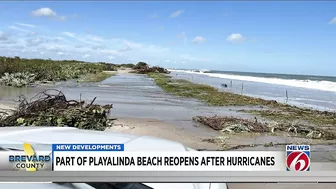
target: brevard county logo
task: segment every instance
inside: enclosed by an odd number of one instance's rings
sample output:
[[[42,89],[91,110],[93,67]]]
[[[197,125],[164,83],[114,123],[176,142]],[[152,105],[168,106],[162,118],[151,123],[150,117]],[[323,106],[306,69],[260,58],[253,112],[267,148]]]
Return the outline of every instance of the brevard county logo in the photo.
[[[15,164],[15,169],[30,171],[36,171],[45,167],[47,163],[51,161],[51,159],[50,155],[37,155],[34,150],[31,144],[25,143],[24,144],[24,155],[9,155],[9,162]]]

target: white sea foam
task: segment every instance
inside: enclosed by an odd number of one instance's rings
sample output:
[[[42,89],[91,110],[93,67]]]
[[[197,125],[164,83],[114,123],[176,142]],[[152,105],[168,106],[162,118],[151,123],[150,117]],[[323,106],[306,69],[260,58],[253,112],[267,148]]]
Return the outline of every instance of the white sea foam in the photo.
[[[210,71],[206,69],[202,69],[200,70],[199,71],[199,72],[204,73]]]
[[[98,87],[107,88],[112,87],[109,85],[99,84]]]
[[[196,72],[185,70],[170,70],[168,71],[176,72],[193,73],[191,74],[207,75],[207,76],[234,80],[247,81],[265,83],[272,84],[289,86],[303,88],[313,89],[325,91],[329,91],[336,92],[336,82],[326,81],[321,81],[303,80],[287,79],[273,78],[257,77],[249,76],[235,75],[216,73],[210,73]]]

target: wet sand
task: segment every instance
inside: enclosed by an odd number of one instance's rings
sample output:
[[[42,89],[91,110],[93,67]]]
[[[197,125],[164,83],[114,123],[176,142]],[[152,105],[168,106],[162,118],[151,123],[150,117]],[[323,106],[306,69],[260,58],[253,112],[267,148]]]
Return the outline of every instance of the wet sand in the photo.
[[[117,72],[117,75],[107,79],[99,84],[94,83],[80,84],[73,82],[60,83],[53,86],[39,86],[34,88],[24,89],[20,89],[0,87],[0,104],[16,104],[12,101],[20,94],[26,95],[29,98],[44,89],[52,88],[60,90],[70,99],[80,100],[79,99],[90,101],[97,96],[96,103],[103,104],[112,103],[114,107],[111,112],[111,116],[118,118],[113,127],[106,130],[106,132],[117,132],[158,137],[180,142],[189,147],[196,149],[217,150],[221,148],[218,144],[203,141],[204,139],[218,137],[224,138],[226,144],[231,146],[243,144],[260,144],[262,146],[241,148],[237,150],[284,150],[284,146],[268,147],[263,146],[262,143],[273,142],[320,142],[290,137],[262,135],[232,135],[226,136],[205,126],[197,124],[192,121],[193,116],[219,115],[228,116],[234,116],[246,118],[253,118],[254,116],[236,111],[243,107],[210,107],[200,102],[188,99],[184,99],[166,94],[150,79],[143,75],[129,74],[127,69]],[[320,189],[325,188],[336,188],[335,184],[324,185],[322,184],[315,185],[271,184],[229,184],[230,189],[241,188],[275,188],[316,188]],[[332,162],[336,152],[335,146],[329,145],[313,145],[314,155],[312,161],[317,162]]]
[[[158,137],[180,142],[192,148],[197,149],[201,148],[211,150],[216,150],[221,148],[218,145],[213,143],[201,142],[203,137],[194,133],[188,132],[182,129],[178,129],[175,125],[163,122],[158,120],[137,118],[120,118],[117,120],[112,128],[105,130],[108,132],[117,132]],[[336,189],[336,183],[306,183],[308,184],[300,183],[267,183],[269,184],[261,183],[229,183],[228,185],[229,189],[285,189],[289,188],[296,189]],[[336,164],[329,161],[335,158],[336,160],[335,146],[327,146],[332,149],[325,149],[326,146],[322,145],[315,145],[312,151],[313,155],[311,168],[314,170],[336,170]],[[237,142],[240,144],[250,144],[254,142],[257,143],[268,141],[275,142],[292,142],[295,140],[304,142],[308,139],[294,139],[290,137],[266,136],[253,137],[251,136],[233,136],[230,142]],[[238,150],[267,150],[271,151],[284,150],[284,146],[268,147],[260,146],[262,147],[251,147]],[[324,161],[328,161],[330,162],[318,163],[313,161],[323,162]],[[324,160],[327,156],[331,159]]]
[[[210,73],[200,73],[180,71],[173,71],[171,74],[174,78],[191,80],[196,83],[206,84],[212,86],[221,90],[230,91],[238,94],[242,93],[247,96],[258,97],[269,100],[276,100],[280,102],[286,103],[286,90],[288,93],[288,98],[289,98],[287,103],[293,105],[301,107],[305,107],[317,109],[324,111],[327,110],[332,111],[336,111],[336,98],[334,91],[324,90],[319,90],[310,88],[306,88],[302,87],[304,85],[309,87],[309,83],[302,83],[297,87],[286,85],[276,82],[277,81],[286,81],[279,78],[272,81],[276,83],[267,83],[270,78],[258,77],[254,77],[254,79],[258,78],[263,79],[258,82],[253,81],[253,78],[244,77],[244,76],[241,77],[237,75],[226,75]],[[230,87],[226,88],[222,88],[220,84],[226,84]],[[295,79],[290,81],[293,84],[301,81]],[[247,80],[252,79],[252,82]],[[243,92],[242,89],[242,82],[243,84]],[[232,81],[232,88],[230,86]]]
[[[306,139],[283,136],[255,135],[224,135],[205,126],[196,123],[192,121],[192,116],[211,116],[215,115],[230,116],[245,118],[254,118],[254,116],[249,114],[236,111],[242,108],[246,109],[247,107],[210,107],[203,103],[194,100],[181,98],[164,93],[162,89],[156,86],[152,80],[144,75],[130,74],[129,69],[118,71],[116,75],[107,79],[100,83],[87,83],[83,84],[74,82],[58,83],[52,87],[47,85],[30,88],[21,88],[21,89],[5,87],[0,86],[0,104],[15,104],[13,100],[17,98],[18,95],[23,94],[29,99],[44,89],[52,88],[60,90],[70,99],[91,101],[94,97],[98,97],[95,102],[101,104],[113,103],[113,108],[110,115],[119,119],[117,124],[122,125],[131,125],[133,129],[123,129],[115,127],[110,131],[121,132],[165,138],[178,141],[192,148],[210,150],[222,148],[220,146],[209,142],[204,142],[203,139],[218,137],[225,138],[224,143],[229,146],[245,144],[261,144],[261,146],[252,148],[252,149],[267,150],[262,144],[271,142],[276,143],[293,142],[310,143],[312,142],[317,143],[320,141],[313,141]],[[323,152],[336,151],[330,144],[316,151],[322,151],[321,156],[323,156]],[[314,161],[325,161],[328,157],[315,156]],[[283,150],[284,146],[280,146],[276,149]],[[252,150],[249,148],[242,148],[241,150]],[[262,117],[257,119],[263,121]]]
[[[284,143],[288,144],[289,143],[315,144],[311,146],[311,151],[313,155],[310,162],[335,162],[335,171],[336,169],[336,148],[335,141],[311,140],[311,139],[291,137],[285,135],[281,136],[262,134],[222,134],[216,133],[208,128],[201,125],[197,126],[199,130],[206,132],[208,131],[218,135],[226,147],[234,147],[242,145],[247,145],[247,147],[243,147],[231,150],[240,151],[284,151],[285,147]],[[205,140],[213,137],[197,132],[193,132],[187,129],[182,128],[174,124],[158,120],[145,118],[124,118],[126,117],[117,119],[112,127],[105,130],[108,132],[116,132],[140,135],[144,135],[166,139],[179,142],[193,149],[212,150],[220,150],[224,148],[218,143],[209,142]],[[272,142],[275,144],[281,144],[283,145],[268,146],[264,145]],[[256,146],[248,146],[252,144]]]
[[[203,140],[209,137],[203,136],[194,132],[190,132],[173,124],[168,123],[161,121],[153,119],[133,118],[118,118],[112,127],[107,129],[106,132],[118,132],[122,133],[133,134],[143,136],[141,135],[156,137],[179,142],[191,148],[198,149],[219,150],[220,146],[214,143],[204,142]]]

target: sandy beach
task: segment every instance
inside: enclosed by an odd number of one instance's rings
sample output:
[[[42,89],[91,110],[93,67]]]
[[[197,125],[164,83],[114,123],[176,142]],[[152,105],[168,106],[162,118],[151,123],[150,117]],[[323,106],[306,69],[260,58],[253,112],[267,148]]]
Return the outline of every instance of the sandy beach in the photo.
[[[203,135],[199,134],[195,132],[188,132],[187,130],[177,127],[173,124],[168,123],[158,120],[153,119],[133,118],[119,118],[114,124],[112,128],[107,129],[106,132],[118,132],[122,133],[133,134],[141,136],[149,136],[161,138],[179,142],[191,148],[196,149],[220,150],[220,148],[217,144],[204,141],[207,137]]]
[[[185,99],[166,94],[163,90],[156,86],[152,79],[142,75],[128,73],[130,69],[115,71],[116,75],[109,78],[98,84],[92,84],[69,82],[52,86],[41,86],[37,88],[23,91],[14,89],[9,93],[3,93],[0,102],[0,109],[4,109],[13,108],[15,103],[10,104],[14,98],[13,94],[23,94],[31,98],[38,90],[50,88],[55,88],[62,91],[69,99],[78,99],[80,95],[83,100],[90,99],[97,97],[97,103],[101,104],[112,103],[113,107],[110,117],[117,118],[112,127],[107,129],[106,132],[116,132],[157,137],[179,142],[194,149],[207,150],[222,150],[223,144],[230,147],[242,145],[258,144],[254,147],[244,147],[235,150],[283,150],[284,146],[265,147],[264,143],[291,143],[293,142],[315,144],[321,144],[313,147],[314,154],[312,162],[332,162],[334,157],[336,159],[336,150],[335,145],[324,145],[322,141],[286,136],[260,135],[225,135],[208,127],[196,123],[192,121],[192,116],[205,115],[218,115],[233,116],[245,118],[254,118],[254,116],[241,112],[237,112],[237,107],[212,107],[198,101],[190,99]],[[336,187],[335,184],[321,184],[315,185],[311,184],[307,185],[299,184],[237,184],[229,184],[230,189],[251,188],[270,188],[274,189],[281,188],[325,188],[331,189]],[[221,142],[212,142],[215,138],[223,141]],[[259,116],[258,119],[263,120]]]
[[[29,99],[42,90],[51,88],[61,90],[68,99],[79,99],[88,100],[97,97],[96,103],[101,104],[113,103],[113,108],[109,116],[117,119],[112,127],[106,130],[109,132],[118,132],[157,137],[180,142],[191,148],[202,150],[221,150],[224,144],[228,148],[242,145],[246,145],[236,150],[283,150],[284,146],[282,145],[270,147],[265,147],[264,144],[271,143],[296,143],[319,144],[313,151],[315,151],[315,155],[312,161],[326,161],[324,156],[335,156],[333,153],[336,149],[333,145],[324,145],[325,141],[302,138],[292,137],[285,135],[281,136],[277,136],[265,134],[260,135],[250,134],[225,134],[193,121],[191,117],[198,116],[210,116],[214,115],[231,116],[242,118],[251,119],[255,117],[262,121],[265,120],[261,117],[238,111],[241,107],[230,106],[228,107],[217,107],[209,106],[199,101],[172,96],[166,93],[153,82],[154,81],[144,75],[130,74],[131,69],[121,69],[116,72],[112,71],[115,75],[99,83],[81,83],[71,82],[59,83],[53,86],[40,86],[33,88],[25,89],[4,87],[2,91],[9,91],[2,94],[0,101],[1,109],[13,108],[15,104],[13,99],[21,93]],[[252,147],[247,146],[251,144],[256,146]],[[329,143],[336,142],[336,141],[328,141]],[[215,143],[213,139],[218,140]],[[326,152],[331,152],[326,155]]]
[[[249,182],[266,181],[272,176],[274,183],[232,183],[219,185],[211,184],[172,183],[175,189],[219,189],[228,185],[229,189],[336,189],[336,71],[335,67],[336,31],[336,2],[248,1],[244,2],[224,1],[163,2],[157,1],[103,1],[98,3],[74,2],[4,2],[0,4],[0,94],[0,129],[1,151],[11,154],[0,161],[0,165],[9,170],[16,169],[42,171],[49,162],[55,171],[77,166],[80,170],[103,167],[115,170],[121,166],[155,166],[156,171],[160,164],[167,166],[189,167],[191,174],[207,168],[211,171],[224,168],[230,172],[211,176],[214,183],[218,179]],[[114,154],[95,153],[103,157],[91,157],[79,151],[134,151],[143,151],[145,157],[134,157],[134,164],[130,153],[120,154],[128,157],[118,157]],[[94,188],[114,188],[127,189],[147,187],[127,183],[92,183]],[[193,151],[202,157],[175,157],[179,155],[170,151]],[[71,183],[55,183],[61,180],[42,175],[54,182],[49,184],[56,187],[70,187]],[[67,151],[78,151],[70,157],[58,157],[53,151],[59,151],[60,156]],[[155,189],[171,188],[167,182],[159,186],[147,186]],[[297,183],[301,181],[325,181],[334,183]],[[189,176],[191,182],[198,182],[200,177],[208,173],[202,172],[196,179]],[[124,175],[118,172],[114,177],[119,182]],[[269,171],[261,174],[262,170],[280,170],[278,175]],[[185,179],[183,175],[175,175],[168,179]],[[51,149],[50,144],[54,144],[48,157],[41,153]],[[83,182],[89,182],[88,178],[78,172],[74,176],[85,177]],[[166,176],[154,174],[156,180],[160,177],[167,181]],[[167,157],[159,157],[161,151],[167,151]],[[141,171],[141,182],[145,182],[145,173]],[[234,172],[236,168],[241,170],[237,179]],[[251,176],[244,176],[242,171],[250,171]],[[152,156],[145,151],[159,151]],[[135,182],[131,176],[124,182]],[[18,157],[12,151],[25,154]],[[17,187],[13,184],[7,188],[13,189]],[[17,150],[16,145],[8,143],[20,143]],[[13,162],[12,168],[6,165]],[[77,143],[73,146],[66,143]],[[289,181],[295,183],[279,183]],[[42,127],[47,127],[44,133]]]

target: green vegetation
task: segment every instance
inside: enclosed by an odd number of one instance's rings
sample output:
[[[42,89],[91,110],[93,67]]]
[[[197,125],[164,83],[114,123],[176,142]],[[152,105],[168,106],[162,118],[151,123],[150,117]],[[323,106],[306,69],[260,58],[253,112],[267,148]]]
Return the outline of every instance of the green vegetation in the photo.
[[[16,109],[11,112],[0,112],[0,127],[17,126],[43,126],[74,127],[82,129],[95,130],[104,130],[111,125],[110,124],[113,119],[109,119],[110,112],[113,107],[112,103],[103,105],[94,104],[96,97],[92,101],[88,102],[83,101],[67,100],[65,96],[61,91],[55,90],[47,90],[39,93],[28,102],[25,97],[21,96],[18,101],[19,103],[18,109]]]
[[[279,103],[275,101],[271,101],[227,92],[221,92],[217,89],[213,87],[206,85],[193,83],[189,81],[180,79],[173,79],[171,76],[159,73],[148,73],[147,75],[151,78],[153,78],[157,85],[161,87],[165,91],[171,94],[182,97],[189,98],[193,98],[204,102],[209,105],[216,106],[244,106],[248,105],[257,106],[265,106],[271,108],[271,110],[267,109],[263,110],[240,110],[245,112],[255,114],[276,121],[304,121],[315,124],[320,125],[336,125],[336,112],[319,111],[305,108],[301,108],[293,106],[286,104]]]
[[[20,87],[31,85],[33,85],[35,81],[36,75],[34,74],[22,72],[18,72],[20,73],[14,73],[8,74],[10,73],[5,73],[3,77],[1,77],[0,82],[0,84],[3,83],[9,86]]]
[[[154,73],[169,73],[169,71],[168,70],[161,67],[157,66],[150,67],[147,63],[143,62],[139,62],[133,67],[133,71],[131,73],[143,74]]]
[[[129,64],[124,64],[116,65],[117,67],[124,68],[133,68],[135,65],[131,63],[127,63]]]
[[[103,65],[104,67],[105,65],[104,70],[109,71],[117,71],[118,68],[133,68],[135,65],[131,63],[123,64],[113,64],[109,63],[99,62],[99,64]]]
[[[132,68],[137,70],[140,69],[148,69],[149,67],[149,65],[147,63],[143,62],[139,62]]]
[[[331,125],[336,126],[336,113],[334,112],[319,111],[315,110],[301,108],[290,106],[286,108],[284,106],[274,110],[241,110],[244,112],[251,113],[253,114],[262,116],[262,117],[277,121],[292,121],[303,120],[316,125]]]
[[[172,79],[170,76],[159,73],[149,73],[147,74],[151,79],[152,77],[158,86],[159,86],[168,93],[182,97],[198,99],[210,105],[215,106],[222,106],[239,105],[243,106],[244,105],[274,105],[278,103],[274,101],[269,101],[258,98],[254,98],[232,93],[225,92],[221,92],[217,89],[208,85],[200,84],[193,83],[189,81],[181,79]]]
[[[102,81],[116,74],[108,72],[99,72],[101,73],[92,74],[88,74],[84,75],[77,80],[77,82],[97,82]]]
[[[95,78],[105,78],[100,73],[104,71],[113,71],[120,67],[114,64],[102,63],[91,63],[72,60],[64,60],[60,61],[37,59],[24,59],[17,57],[12,58],[8,57],[0,57],[0,84],[19,87],[29,85],[37,81],[65,81],[71,79],[78,79],[82,76],[88,74],[90,75],[97,74],[100,76]]]

